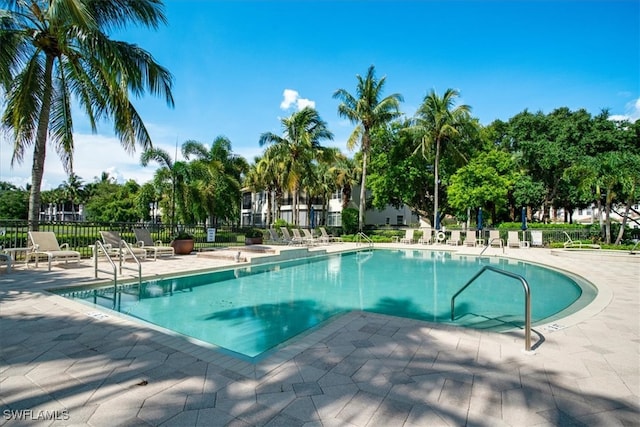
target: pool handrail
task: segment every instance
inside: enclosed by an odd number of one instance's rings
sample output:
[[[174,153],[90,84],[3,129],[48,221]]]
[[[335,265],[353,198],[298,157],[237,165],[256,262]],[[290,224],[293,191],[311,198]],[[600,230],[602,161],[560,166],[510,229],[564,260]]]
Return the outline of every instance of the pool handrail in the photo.
[[[525,278],[517,274],[496,268],[492,266],[485,266],[473,276],[462,288],[455,293],[451,299],[451,320],[455,320],[455,298],[476,280],[483,273],[488,270],[519,280],[522,284],[525,295],[525,352],[531,352],[531,310],[530,287]]]
[[[373,247],[373,243],[372,239],[363,232],[362,233],[361,231],[356,234],[356,243],[359,244],[361,239],[365,240],[367,242],[367,246],[372,247]]]

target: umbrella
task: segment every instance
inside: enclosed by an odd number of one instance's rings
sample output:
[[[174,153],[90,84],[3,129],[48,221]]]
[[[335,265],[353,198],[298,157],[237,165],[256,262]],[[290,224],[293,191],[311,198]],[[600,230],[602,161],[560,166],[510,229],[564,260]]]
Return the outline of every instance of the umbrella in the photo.
[[[310,210],[310,227],[313,229],[315,229],[316,224],[314,223],[316,222],[315,213],[314,207],[312,206]]]
[[[527,229],[527,224],[526,209],[524,206],[521,211],[521,223],[522,221],[521,227],[523,231]]]
[[[436,214],[436,221],[435,228],[436,230],[440,230],[441,226],[440,221],[440,215],[438,214]]]
[[[477,218],[477,229],[481,231],[483,228],[483,221],[482,212],[482,208],[479,208]]]

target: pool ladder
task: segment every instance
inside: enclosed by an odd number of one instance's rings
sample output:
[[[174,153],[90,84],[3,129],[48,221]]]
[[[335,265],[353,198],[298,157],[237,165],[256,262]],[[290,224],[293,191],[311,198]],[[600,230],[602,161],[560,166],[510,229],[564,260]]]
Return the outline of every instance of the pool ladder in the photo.
[[[478,277],[488,270],[519,280],[522,284],[525,295],[525,352],[531,352],[531,308],[530,287],[527,281],[520,275],[503,270],[490,266],[485,266],[477,273],[459,290],[455,293],[451,299],[451,320],[455,320],[455,298],[474,282]]]
[[[363,240],[365,241],[367,246],[372,247],[373,247],[373,242],[371,238],[364,233],[362,232],[358,232],[355,237],[356,242],[358,245],[362,242],[360,241]]]
[[[103,243],[97,240],[94,246],[94,275],[97,280],[99,271],[100,272],[113,275],[113,306],[116,307],[117,303],[118,287],[118,283],[117,279],[118,275],[118,269],[111,256]],[[125,269],[133,271],[138,273],[138,285],[141,286],[141,264],[128,243],[121,239],[117,254],[119,261],[119,274],[122,274],[122,270]],[[98,264],[99,254],[103,252],[112,268],[112,271],[99,268]],[[131,256],[137,265],[137,268],[125,266],[123,266],[123,261],[127,253]]]

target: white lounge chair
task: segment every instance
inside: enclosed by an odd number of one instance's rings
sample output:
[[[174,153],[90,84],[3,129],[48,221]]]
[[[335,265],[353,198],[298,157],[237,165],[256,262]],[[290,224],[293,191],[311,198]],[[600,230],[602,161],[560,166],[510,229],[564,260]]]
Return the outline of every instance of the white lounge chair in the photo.
[[[531,236],[531,246],[534,247],[543,247],[544,245],[542,234],[542,231],[538,230],[536,231],[532,231],[530,232]]]
[[[282,226],[281,229],[281,230],[283,237],[283,241],[288,244],[291,245],[301,243],[299,242],[294,242],[292,237],[287,227]]]
[[[422,231],[422,236],[418,239],[418,243],[423,244],[431,244],[433,241],[433,230],[430,228],[423,228]]]
[[[405,235],[404,237],[400,239],[400,243],[412,244],[415,240],[414,239],[414,229],[410,229],[412,228],[405,230]]]
[[[482,239],[478,239],[477,236],[477,232],[474,230],[467,229],[465,233],[465,237],[464,244],[466,246],[470,246],[474,247],[478,245],[483,243]]]
[[[342,240],[340,237],[336,237],[328,233],[324,227],[319,227],[320,233],[321,231],[320,241],[323,242],[329,243],[330,242],[342,242]]]
[[[57,261],[63,261],[66,263],[70,261],[79,262],[82,257],[78,251],[68,249],[69,245],[65,243],[60,246],[54,232],[49,232],[29,231],[28,234],[30,241],[30,250],[27,254],[26,261],[27,265],[31,258],[35,258],[35,266],[37,267],[40,256],[46,256],[48,261],[48,269],[50,272],[52,262]]]
[[[564,233],[568,240],[563,243],[564,248],[582,248],[601,249],[601,246],[597,244],[582,243],[581,241],[573,241],[569,235],[567,234],[569,233],[564,232]]]
[[[300,235],[300,230],[294,227],[291,231],[293,235],[290,244],[297,245],[301,245],[305,243],[305,241],[301,234]]]
[[[304,235],[302,238],[303,238],[303,242],[312,245],[319,244],[320,240],[313,236],[309,230],[303,227],[302,231]]]
[[[520,240],[518,231],[508,231],[507,246],[508,247],[528,248],[529,246],[529,242],[525,240]]]
[[[100,232],[104,245],[110,256],[121,257],[125,260],[132,255],[141,259],[146,260],[147,251],[145,249],[138,247],[133,247],[123,240],[118,231],[100,231]]]
[[[154,242],[148,229],[134,228],[134,233],[136,237],[138,246],[146,251],[147,251],[147,256],[152,253],[154,261],[156,260],[158,256],[174,256],[175,254],[174,248],[170,246],[164,245],[160,239]]]
[[[460,245],[461,241],[461,234],[460,230],[452,230],[449,239],[445,242],[449,245],[456,245],[454,246]]]
[[[275,244],[280,244],[284,243],[284,240],[280,237],[275,229],[269,227],[268,231],[269,237],[267,241],[270,243]]]
[[[504,241],[500,238],[500,234],[499,230],[489,230],[489,245],[493,247],[498,247],[502,248],[504,245]]]

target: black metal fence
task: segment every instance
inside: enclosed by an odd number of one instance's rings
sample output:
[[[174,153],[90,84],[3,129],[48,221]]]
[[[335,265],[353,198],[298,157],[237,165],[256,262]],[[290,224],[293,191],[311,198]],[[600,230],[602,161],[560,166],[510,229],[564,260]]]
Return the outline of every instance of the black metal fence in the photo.
[[[163,223],[156,224],[146,223],[100,222],[74,221],[55,221],[49,222],[39,221],[37,230],[54,232],[58,241],[61,245],[67,243],[72,250],[79,251],[83,257],[90,257],[92,253],[91,247],[97,240],[101,240],[100,231],[117,231],[124,241],[134,245],[137,240],[134,233],[134,228],[147,228],[151,233],[153,240],[169,244],[178,231],[184,231],[193,237],[196,250],[216,247],[244,245],[244,229],[224,226],[215,228],[215,241],[209,241],[210,234],[208,229],[201,225],[189,225],[179,224],[171,225]],[[6,220],[0,219],[0,248],[25,248],[29,247],[28,235],[29,225],[28,221],[20,220]]]

